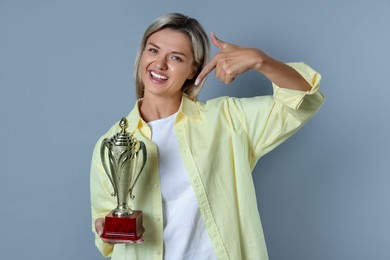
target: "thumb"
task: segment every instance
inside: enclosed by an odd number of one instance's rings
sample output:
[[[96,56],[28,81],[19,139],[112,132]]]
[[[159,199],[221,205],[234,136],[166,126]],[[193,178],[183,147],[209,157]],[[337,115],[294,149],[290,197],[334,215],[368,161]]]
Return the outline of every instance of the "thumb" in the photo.
[[[229,51],[234,50],[232,49],[239,47],[233,44],[223,41],[216,37],[215,33],[212,32],[210,35],[211,40],[214,46],[215,46],[221,50],[222,51]]]
[[[221,50],[224,50],[225,46],[226,48],[226,43],[221,40],[220,39],[216,37],[215,33],[211,32],[210,37],[211,40],[214,46],[215,46]]]
[[[104,230],[104,225],[105,223],[104,218],[99,218],[97,219],[96,219],[95,223],[95,227],[96,233],[100,236],[101,236]]]

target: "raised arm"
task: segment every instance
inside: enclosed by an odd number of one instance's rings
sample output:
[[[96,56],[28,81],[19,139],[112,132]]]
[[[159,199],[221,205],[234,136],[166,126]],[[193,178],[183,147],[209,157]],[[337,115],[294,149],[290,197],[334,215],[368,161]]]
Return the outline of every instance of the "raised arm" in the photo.
[[[265,54],[265,53],[258,49],[242,47],[231,44],[218,39],[213,32],[210,37],[213,44],[220,50],[203,69],[198,76],[195,84],[198,84],[204,80],[208,74],[214,70],[216,77],[226,84],[230,83],[239,75],[249,70],[257,70],[274,83],[280,87],[297,90],[308,91],[312,88],[299,73],[289,66]]]

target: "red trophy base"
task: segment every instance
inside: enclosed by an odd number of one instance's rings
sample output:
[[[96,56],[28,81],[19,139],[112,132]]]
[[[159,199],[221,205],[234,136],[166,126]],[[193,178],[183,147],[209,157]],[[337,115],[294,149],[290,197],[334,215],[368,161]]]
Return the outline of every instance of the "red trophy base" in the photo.
[[[101,237],[105,239],[105,240],[109,242],[126,243],[136,242],[138,243],[142,242],[142,235],[145,231],[142,223],[142,211],[138,210],[134,210],[132,215],[128,216],[120,216],[122,217],[113,216],[113,211],[105,217],[105,222],[104,229],[103,233]]]

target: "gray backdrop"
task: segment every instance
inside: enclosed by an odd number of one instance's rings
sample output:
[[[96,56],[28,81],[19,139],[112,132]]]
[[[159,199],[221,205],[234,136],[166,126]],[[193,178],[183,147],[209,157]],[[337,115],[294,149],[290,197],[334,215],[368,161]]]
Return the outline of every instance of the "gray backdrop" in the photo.
[[[320,113],[298,133],[281,146],[263,158],[257,166],[253,175],[257,190],[258,203],[271,260],[301,260],[390,259],[390,228],[389,113],[390,7],[390,0],[360,1],[320,0],[228,1],[173,1],[46,0],[0,0],[0,111],[1,115],[0,244],[1,259],[101,259],[100,254],[94,246],[90,223],[89,168],[92,149],[98,138],[118,119],[129,112],[135,101],[132,76],[133,63],[142,33],[148,24],[157,17],[168,12],[182,12],[199,19],[208,32],[213,31],[223,40],[240,45],[259,48],[281,61],[304,61],[323,74],[322,89],[326,96],[326,102]],[[232,85],[225,86],[210,75],[201,96],[202,100],[223,95],[243,97],[271,93],[270,83],[261,75],[250,72],[238,78]]]

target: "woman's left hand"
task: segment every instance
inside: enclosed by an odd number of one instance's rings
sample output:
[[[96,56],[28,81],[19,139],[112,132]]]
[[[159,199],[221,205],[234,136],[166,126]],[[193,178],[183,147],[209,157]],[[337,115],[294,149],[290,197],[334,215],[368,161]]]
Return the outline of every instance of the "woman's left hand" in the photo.
[[[209,73],[215,69],[215,74],[217,78],[226,84],[230,83],[239,75],[249,70],[254,69],[259,70],[262,64],[265,54],[257,49],[240,47],[220,40],[216,37],[214,33],[211,33],[210,37],[213,44],[220,50],[208,64],[206,65],[198,76],[195,84],[197,85],[204,80]]]

